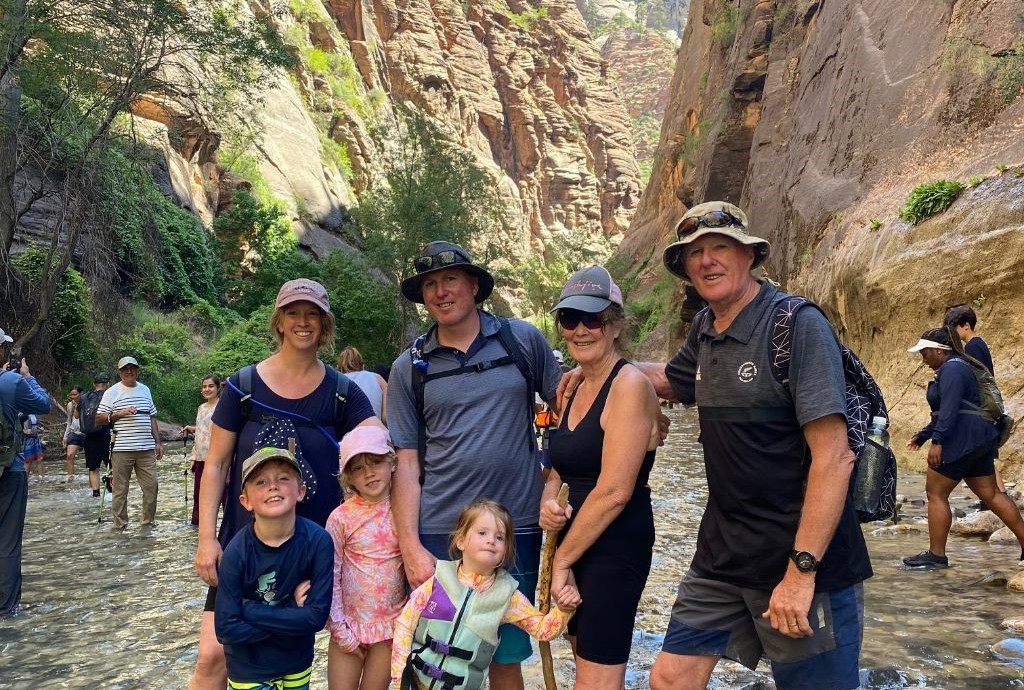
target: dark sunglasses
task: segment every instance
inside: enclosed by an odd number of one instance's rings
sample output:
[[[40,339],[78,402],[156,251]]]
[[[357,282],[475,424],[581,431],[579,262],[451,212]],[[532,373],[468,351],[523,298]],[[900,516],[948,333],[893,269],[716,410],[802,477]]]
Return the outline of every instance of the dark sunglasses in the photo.
[[[466,264],[470,263],[469,258],[456,250],[445,250],[432,255],[420,256],[414,260],[414,269],[419,273],[446,266],[457,264]]]
[[[561,309],[558,313],[557,318],[558,322],[565,330],[572,331],[576,329],[581,322],[588,330],[595,330],[600,329],[603,325],[604,321],[601,313],[597,313],[585,312],[573,309]]]
[[[731,226],[746,227],[741,221],[726,211],[720,210],[715,210],[702,215],[686,218],[679,223],[676,229],[677,237],[680,240],[689,235],[697,231],[700,227],[715,228]]]

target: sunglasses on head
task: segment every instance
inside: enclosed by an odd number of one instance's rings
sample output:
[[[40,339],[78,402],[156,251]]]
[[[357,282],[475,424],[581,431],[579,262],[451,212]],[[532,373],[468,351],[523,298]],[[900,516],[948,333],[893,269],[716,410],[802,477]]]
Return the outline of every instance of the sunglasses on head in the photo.
[[[700,227],[711,228],[715,228],[731,226],[746,227],[741,221],[728,212],[721,210],[716,210],[704,214],[683,219],[676,228],[677,238],[681,240],[685,237],[697,231]]]
[[[585,312],[573,309],[561,309],[558,313],[557,319],[560,325],[566,330],[572,331],[576,329],[581,322],[588,330],[596,330],[602,327],[604,322],[601,313],[597,313]]]
[[[420,256],[414,260],[414,267],[418,274],[436,268],[457,264],[466,264],[470,263],[469,259],[459,251],[455,250],[444,250],[432,255]]]

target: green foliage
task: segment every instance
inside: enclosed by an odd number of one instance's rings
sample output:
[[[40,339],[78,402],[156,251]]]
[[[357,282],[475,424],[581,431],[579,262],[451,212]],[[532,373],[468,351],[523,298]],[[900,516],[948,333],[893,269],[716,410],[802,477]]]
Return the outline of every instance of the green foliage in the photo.
[[[931,181],[915,187],[908,196],[904,206],[900,211],[900,218],[915,225],[925,218],[946,210],[955,200],[965,186],[960,182],[940,179]]]
[[[322,153],[326,162],[343,176],[345,180],[350,181],[354,178],[354,171],[349,154],[347,146],[332,139],[324,131],[319,132]]]
[[[870,230],[875,231],[879,229],[882,224],[880,220],[876,218],[871,218],[868,222]]]
[[[337,249],[322,262],[323,280],[329,291],[332,312],[335,314],[339,347],[354,346],[360,351],[367,363],[383,361],[390,363],[397,355],[400,317],[397,308],[399,297],[396,284],[382,280],[360,255]]]
[[[129,353],[139,361],[142,371],[140,378],[151,390],[160,418],[180,423],[194,418],[196,407],[201,400],[196,400],[200,376],[191,365],[197,348],[188,329],[171,317],[151,314],[118,341],[117,352]]]
[[[230,207],[215,219],[216,252],[223,268],[223,290],[229,306],[245,317],[262,305],[272,300],[281,283],[289,279],[301,277],[315,277],[318,273],[310,261],[296,251],[296,241],[289,223],[278,204],[261,202],[245,187],[236,190]]]
[[[243,366],[257,362],[267,357],[276,349],[277,343],[276,339],[271,333],[268,325],[273,308],[273,302],[269,301],[251,314],[245,321],[235,325],[221,338],[216,343],[213,348],[199,359],[199,370],[205,372],[213,372],[225,375],[232,373]]]
[[[592,32],[593,38],[598,38],[622,31],[632,31],[642,34],[646,31],[642,23],[633,19],[623,12],[619,12],[609,20],[597,26]]]
[[[399,144],[395,156],[385,166],[386,185],[377,185],[364,194],[359,206],[351,210],[355,228],[363,242],[363,248],[370,263],[396,284],[410,274],[412,259],[423,246],[432,240],[447,240],[475,248],[474,259],[484,265],[496,257],[506,255],[509,244],[503,218],[504,206],[489,175],[476,164],[472,154],[449,140],[439,128],[418,115],[409,114],[398,131],[383,133]]]
[[[675,315],[675,306],[673,297],[676,286],[676,281],[669,273],[662,271],[649,293],[643,297],[628,302],[629,309],[632,313],[632,321],[636,324],[633,342],[634,346],[641,344],[660,323],[668,323]]]
[[[519,265],[516,274],[519,284],[523,285],[532,311],[536,316],[535,324],[550,342],[554,342],[559,333],[549,312],[568,276],[575,270],[583,266],[575,264],[571,267],[557,248],[551,247],[550,255],[554,258],[547,262],[541,257],[532,255]]]
[[[986,179],[982,176],[973,176],[968,179],[966,186],[969,188],[973,188],[978,186]]]
[[[91,330],[90,294],[83,278],[74,268],[68,267],[59,282],[56,294],[48,316],[47,325],[51,338],[54,359],[64,372],[71,372],[77,367],[93,363],[97,358],[97,346]],[[12,263],[35,287],[42,284],[42,275],[47,259],[46,251],[36,248],[31,248],[13,258]]]
[[[327,54],[321,49],[317,47],[313,47],[305,57],[306,63],[310,70],[317,74],[326,74],[330,69],[330,62]]]
[[[996,87],[1004,102],[1008,104],[1014,102],[1024,91],[1024,37],[1015,43],[1013,47],[996,58],[993,70]]]
[[[1000,163],[995,166],[997,171],[1001,174],[1005,172],[1006,171],[1008,166],[1006,164]]]
[[[519,14],[510,10],[506,13],[512,23],[525,31],[531,31],[538,22],[548,16],[548,10],[544,7],[527,9]]]
[[[211,302],[217,302],[217,292],[214,279],[214,258],[208,234],[195,217],[177,206],[160,192],[147,171],[123,147],[112,147],[105,150],[98,162],[101,182],[99,206],[116,230],[114,251],[122,281],[121,290],[126,294],[166,308],[183,306],[202,299]]]
[[[693,167],[696,163],[700,149],[704,142],[707,130],[710,125],[708,120],[702,118],[692,132],[687,133],[684,137],[682,143],[677,152],[678,158],[689,167]]]
[[[731,0],[719,0],[719,5],[711,25],[712,40],[725,48],[730,47],[735,40],[741,17],[739,7],[733,5]]]

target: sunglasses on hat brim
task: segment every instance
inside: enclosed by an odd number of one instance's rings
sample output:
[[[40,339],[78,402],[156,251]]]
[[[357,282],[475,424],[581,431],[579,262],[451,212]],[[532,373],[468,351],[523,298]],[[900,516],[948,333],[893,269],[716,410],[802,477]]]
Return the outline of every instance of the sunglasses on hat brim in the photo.
[[[688,217],[679,222],[676,229],[677,238],[681,240],[697,231],[700,227],[711,228],[715,228],[735,226],[745,229],[746,227],[744,223],[728,212],[723,210],[715,210],[698,216]]]
[[[457,264],[467,264],[471,263],[468,257],[457,250],[452,249],[450,250],[444,250],[431,255],[420,256],[414,260],[414,267],[418,274],[431,270]]]

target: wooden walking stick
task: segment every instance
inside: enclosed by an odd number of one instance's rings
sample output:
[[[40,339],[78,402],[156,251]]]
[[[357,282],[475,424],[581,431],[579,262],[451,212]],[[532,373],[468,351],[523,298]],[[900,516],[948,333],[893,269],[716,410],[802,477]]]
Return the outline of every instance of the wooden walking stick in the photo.
[[[546,615],[550,609],[550,594],[552,574],[553,559],[557,544],[558,530],[544,530],[544,541],[541,554],[541,568],[539,584],[539,610]],[[546,641],[539,641],[539,648],[545,685],[546,690],[557,690],[550,647],[550,643]],[[559,506],[564,509],[567,504],[569,488],[566,483],[562,483],[556,499]]]

